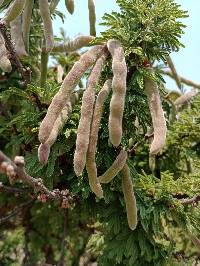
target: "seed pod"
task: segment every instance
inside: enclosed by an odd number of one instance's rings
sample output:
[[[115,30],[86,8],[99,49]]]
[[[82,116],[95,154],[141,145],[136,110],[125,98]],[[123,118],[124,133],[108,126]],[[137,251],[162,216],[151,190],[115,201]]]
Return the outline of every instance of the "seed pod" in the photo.
[[[1,33],[0,34],[0,68],[1,68],[3,72],[11,72],[12,68],[11,64],[8,58],[8,52],[5,46],[4,38],[3,37]]]
[[[17,18],[22,12],[25,5],[25,0],[14,0],[10,5],[2,20],[2,22],[8,25],[9,25],[9,23]]]
[[[96,26],[95,28],[96,18],[95,7],[94,0],[88,0],[88,5],[89,15],[90,31],[90,35],[95,36],[96,36]]]
[[[53,48],[54,44],[53,29],[52,24],[49,7],[48,2],[48,0],[39,0],[39,4],[40,12],[43,22],[44,29],[44,33],[46,44],[46,52],[51,52],[51,51]]]
[[[89,45],[89,43],[95,38],[92,36],[78,36],[78,37],[71,41],[69,41],[65,43],[55,43],[54,47],[52,51],[53,52],[71,52],[75,51],[83,47],[85,47]]]
[[[99,182],[102,183],[107,183],[111,182],[116,175],[121,171],[125,164],[127,159],[127,152],[125,150],[121,150],[119,154],[113,163],[110,167],[104,174],[99,177]]]
[[[65,105],[70,99],[71,93],[78,83],[80,79],[87,69],[94,64],[98,57],[102,54],[104,46],[100,45],[94,47],[90,50],[83,54],[80,58],[74,65],[70,71],[65,78],[60,89],[54,97],[48,109],[47,113],[40,126],[39,133],[39,139],[41,143],[44,143],[48,138],[50,134],[54,124],[60,112],[61,112]]]
[[[58,83],[62,83],[63,80],[64,70],[62,66],[63,65],[58,64],[60,65],[57,65],[57,81]]]
[[[22,33],[22,29],[21,16],[18,16],[17,18],[10,23],[11,29],[11,38],[14,44],[15,49],[17,54],[19,57],[20,58],[28,55],[25,49]]]
[[[65,124],[71,113],[72,109],[71,103],[69,102],[63,109],[58,117],[55,122],[52,130],[49,137],[45,143],[49,145],[51,147],[55,142],[60,131],[63,127]]]
[[[126,91],[126,82],[127,70],[124,53],[123,49],[119,41],[115,40],[109,40],[107,44],[108,49],[111,54],[113,58],[112,66],[113,74],[113,78],[112,85],[113,93],[110,104],[109,127],[109,137],[112,144],[117,147],[120,144],[122,135],[122,122],[123,116],[124,106]]]
[[[161,151],[165,144],[167,128],[166,127],[166,123],[160,99],[159,91],[157,85],[155,81],[149,78],[145,78],[144,83],[145,81],[145,92],[147,96],[149,108],[150,110],[152,120],[154,132],[154,137],[152,143],[151,142],[150,153],[151,155],[155,155]]]
[[[166,60],[167,60],[168,65],[172,72],[172,74],[177,85],[180,90],[181,88],[181,82],[180,78],[177,73],[176,69],[172,60],[170,56],[167,56]]]
[[[136,201],[133,189],[133,185],[130,174],[130,170],[127,164],[126,163],[121,171],[122,179],[122,188],[124,196],[126,206],[127,218],[129,226],[131,230],[135,230],[135,229],[137,225],[137,208]]]
[[[96,147],[97,146],[98,134],[100,123],[102,117],[103,107],[105,101],[110,91],[112,81],[111,80],[107,80],[98,95],[95,105],[91,128],[89,143],[87,155],[86,166],[87,171],[89,180],[89,182],[91,189],[96,195],[97,197],[102,198],[103,196],[103,191],[97,177],[97,171],[95,159]]]
[[[178,110],[181,106],[182,106],[190,101],[193,97],[197,95],[198,92],[194,89],[190,91],[185,93],[186,94],[181,95],[180,97],[176,99],[174,103]]]
[[[74,0],[65,0],[65,5],[69,13],[72,14],[74,13]]]
[[[95,65],[92,70],[87,83],[87,87],[83,95],[81,111],[81,116],[77,132],[76,147],[75,153],[74,156],[74,170],[77,176],[80,176],[85,166],[86,162],[86,158],[89,142],[90,128],[92,119],[94,102],[95,100],[95,88],[97,84],[99,78],[105,61],[108,53],[104,53],[97,61]]]
[[[40,163],[45,165],[46,164],[47,164],[50,151],[50,147],[49,145],[45,143],[46,144],[40,144],[39,148],[38,149],[38,158]]]
[[[33,11],[34,0],[26,0],[24,11],[22,15],[22,30],[24,43],[26,48],[27,52],[29,52],[29,39],[31,23],[32,9]]]

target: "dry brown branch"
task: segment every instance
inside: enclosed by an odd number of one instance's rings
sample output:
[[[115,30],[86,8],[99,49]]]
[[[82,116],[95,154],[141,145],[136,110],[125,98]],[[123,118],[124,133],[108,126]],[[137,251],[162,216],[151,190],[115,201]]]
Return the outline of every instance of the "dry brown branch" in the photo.
[[[181,82],[189,86],[200,89],[200,84],[198,84],[181,76],[179,76]],[[168,70],[159,70],[161,73],[162,74],[166,75],[172,78],[173,80],[174,78],[172,72]]]
[[[72,199],[72,198],[68,190],[66,190],[60,191],[59,189],[55,189],[52,191],[48,190],[48,188],[43,184],[43,180],[39,178],[35,178],[27,174],[24,167],[25,166],[24,159],[24,158],[20,156],[16,156],[14,160],[15,161],[10,160],[4,153],[0,151],[0,169],[2,173],[6,174],[9,178],[10,182],[13,183],[13,181],[19,180],[33,188],[35,193],[41,193],[42,201],[44,202],[48,199],[58,201],[65,202],[66,204],[66,199],[69,203]]]

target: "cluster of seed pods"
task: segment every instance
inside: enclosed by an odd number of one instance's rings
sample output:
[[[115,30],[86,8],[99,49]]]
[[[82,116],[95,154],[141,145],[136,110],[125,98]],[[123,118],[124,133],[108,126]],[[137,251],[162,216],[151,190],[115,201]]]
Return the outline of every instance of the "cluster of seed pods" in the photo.
[[[38,149],[38,155],[39,161],[43,164],[47,163],[51,148],[72,112],[75,94],[75,88],[86,71],[91,70],[82,99],[81,114],[77,132],[76,146],[74,154],[74,171],[77,176],[81,176],[85,167],[87,171],[91,189],[97,197],[103,198],[103,190],[101,184],[110,183],[119,173],[122,178],[122,189],[125,201],[129,227],[134,230],[137,224],[137,210],[130,170],[127,163],[128,152],[122,148],[113,163],[100,177],[98,173],[95,157],[96,158],[98,135],[105,101],[112,90],[108,125],[110,142],[115,147],[120,147],[123,132],[122,128],[122,124],[126,92],[127,69],[123,47],[118,40],[112,39],[105,44],[95,46],[80,56],[80,58],[74,65],[63,81],[60,89],[53,98],[46,115],[40,125],[39,134],[40,145]],[[43,22],[45,44],[43,50],[47,54],[50,52],[58,52],[73,51],[90,44],[96,34],[95,25],[96,19],[94,1],[88,0],[88,5],[90,25],[90,36],[79,36],[75,40],[64,43],[54,43],[52,23],[50,15],[55,9],[59,1],[53,0],[48,5],[48,0],[38,0],[40,12]],[[2,21],[7,25],[11,27],[11,36],[15,44],[16,51],[19,57],[26,56],[29,49],[29,37],[32,11],[34,3],[34,0],[14,0],[11,3]],[[153,125],[154,137],[150,149],[150,154],[155,155],[161,151],[165,144],[166,132],[166,125],[156,81],[146,76],[144,83]],[[112,71],[113,75],[112,79],[106,80],[102,88],[96,96],[96,88],[99,83],[102,71],[110,54],[112,61]],[[0,66],[4,71],[11,72],[11,66],[3,38],[0,34],[0,54],[1,52]],[[74,0],[65,0],[66,6],[71,15],[74,11]]]
[[[63,52],[71,50],[75,50],[88,45],[93,38],[92,36],[96,36],[96,27],[95,29],[96,18],[94,0],[88,0],[89,23],[90,25],[90,36],[84,36],[78,37],[75,41],[62,44],[58,43],[54,43],[53,28],[52,24],[51,15],[54,11],[60,0],[52,0],[49,5],[48,0],[38,0],[40,13],[43,23],[44,40],[44,45],[42,50],[45,54],[44,58],[45,62],[41,62],[41,69],[43,64],[47,64],[48,58],[48,53],[53,52]],[[19,57],[23,57],[28,55],[29,50],[29,39],[31,24],[32,13],[34,6],[34,0],[13,0],[8,7],[3,18],[2,18],[1,22],[11,29],[11,36],[16,52]],[[9,59],[9,51],[7,51],[4,41],[2,36],[0,34],[0,67],[3,72],[9,72],[12,70],[11,63]],[[74,10],[74,0],[65,0],[65,4],[67,9],[70,14],[73,14]],[[0,1],[0,7],[2,3],[3,5],[3,1]]]

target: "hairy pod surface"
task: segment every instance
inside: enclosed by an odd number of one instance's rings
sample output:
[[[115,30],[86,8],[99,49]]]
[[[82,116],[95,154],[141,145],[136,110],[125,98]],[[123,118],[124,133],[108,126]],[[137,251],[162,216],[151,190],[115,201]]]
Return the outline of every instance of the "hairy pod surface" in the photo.
[[[126,91],[126,84],[127,70],[124,53],[123,49],[119,41],[115,40],[109,40],[107,44],[108,49],[111,54],[113,59],[112,63],[113,77],[112,85],[113,93],[110,104],[109,127],[109,137],[112,144],[117,147],[120,144],[122,136],[122,123],[124,108],[125,99]]]
[[[99,182],[102,183],[107,183],[111,182],[116,175],[121,171],[125,164],[127,159],[127,152],[125,150],[121,150],[119,154],[116,158],[112,165],[110,167],[104,174],[99,177]]]
[[[192,98],[198,94],[197,90],[194,89],[190,91],[185,93],[186,94],[181,95],[180,97],[176,99],[174,103],[178,110],[178,108],[179,108],[190,101]]]
[[[128,224],[131,230],[135,230],[135,229],[137,225],[137,208],[136,201],[133,189],[133,184],[131,179],[130,170],[127,164],[126,163],[121,171],[122,179],[122,188],[124,196],[126,207],[127,216]]]
[[[145,81],[145,92],[147,96],[149,108],[150,110],[152,121],[154,132],[154,137],[150,147],[150,155],[154,155],[160,152],[164,146],[165,144],[167,129],[166,125],[166,121],[164,115],[160,98],[159,91],[157,85],[155,81],[149,78],[145,78],[144,83]]]
[[[53,50],[54,43],[53,30],[49,7],[48,0],[39,0],[39,4],[40,12],[43,22],[44,29],[44,33],[46,44],[46,52],[51,52],[52,48]]]
[[[92,36],[78,36],[78,37],[71,41],[69,41],[65,43],[55,43],[54,47],[52,51],[53,52],[72,52],[77,50],[81,48],[89,45],[89,43],[95,38]]]
[[[22,25],[21,16],[18,16],[17,18],[10,23],[11,30],[11,38],[14,44],[15,49],[17,54],[19,58],[23,58],[21,57],[27,56],[27,52],[26,52],[24,43],[23,39],[22,30]]]
[[[95,100],[95,88],[97,84],[104,64],[108,54],[105,52],[97,61],[95,65],[92,70],[87,82],[87,87],[83,95],[81,110],[81,117],[79,123],[77,132],[76,147],[74,155],[74,170],[77,176],[81,175],[86,163],[86,158],[89,142],[90,130],[93,112],[93,108]]]
[[[8,25],[11,21],[15,20],[22,12],[24,8],[25,4],[25,0],[14,0],[10,5],[8,8],[8,9],[5,14],[2,20],[4,23]]]
[[[70,102],[66,104],[66,105],[61,112],[55,122],[52,130],[49,137],[45,143],[49,145],[51,147],[55,142],[61,129],[62,129],[69,117],[71,113],[72,109],[71,103]]]
[[[88,4],[89,16],[90,32],[90,35],[95,36],[96,36],[96,29],[95,25],[96,21],[96,16],[95,7],[94,0],[88,0]]]
[[[45,143],[46,144],[40,144],[39,148],[38,149],[38,158],[40,163],[45,165],[46,164],[47,164],[50,151],[50,147],[49,145]]]
[[[32,9],[33,11],[34,0],[26,0],[24,11],[22,15],[22,30],[24,43],[26,48],[27,52],[29,52],[29,39],[31,23]]]
[[[88,175],[89,181],[90,186],[92,191],[96,194],[97,197],[102,198],[103,196],[103,191],[101,187],[100,183],[97,177],[97,169],[95,159],[96,149],[98,137],[99,128],[101,119],[102,118],[103,108],[104,103],[110,91],[112,82],[111,80],[107,80],[104,84],[103,88],[100,91],[97,97],[95,105],[94,110],[92,121],[90,134],[89,143],[87,154],[86,167]]]
[[[0,31],[0,68],[1,68],[3,72],[11,72],[12,68],[10,61],[8,58],[8,52],[5,46],[4,38],[3,37]]]
[[[67,9],[70,14],[73,14],[74,12],[74,0],[65,0],[65,4]]]
[[[103,45],[99,45],[92,48],[81,56],[80,58],[74,65],[70,71],[65,78],[60,89],[54,97],[48,109],[47,113],[40,126],[39,133],[39,139],[41,143],[44,143],[48,138],[50,134],[54,124],[60,112],[61,112],[65,105],[70,99],[71,94],[74,88],[75,88],[82,76],[88,68],[94,64],[99,56],[103,53],[104,47]]]

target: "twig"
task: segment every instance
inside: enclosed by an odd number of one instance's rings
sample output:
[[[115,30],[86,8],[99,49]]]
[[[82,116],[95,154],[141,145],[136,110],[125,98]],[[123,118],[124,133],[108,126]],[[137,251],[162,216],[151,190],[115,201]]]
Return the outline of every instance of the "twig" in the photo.
[[[15,208],[14,209],[14,210],[10,212],[7,216],[0,218],[0,225],[1,225],[6,222],[11,218],[16,215],[20,212],[24,210],[27,207],[33,203],[35,199],[31,199],[31,200],[22,204]]]
[[[179,76],[180,81],[185,84],[192,87],[200,89],[200,84],[194,83],[194,82],[183,77]],[[159,70],[161,73],[162,74],[166,75],[172,78],[173,80],[174,78],[174,77],[171,71],[167,70]]]
[[[72,198],[68,190],[66,190],[60,191],[59,189],[55,189],[52,191],[48,190],[48,188],[43,184],[43,180],[39,178],[35,178],[27,174],[24,167],[24,162],[20,161],[19,163],[19,157],[21,161],[22,159],[23,161],[23,157],[16,156],[14,162],[9,159],[4,153],[0,151],[0,167],[2,171],[2,163],[5,162],[10,166],[12,166],[15,175],[14,180],[21,180],[22,182],[27,184],[33,188],[35,192],[40,192],[41,194],[41,201],[45,202],[48,199],[52,200],[61,201],[62,202],[62,206],[63,208],[67,208],[69,207],[69,203],[72,202]],[[13,177],[9,176],[7,171],[6,173],[7,175],[11,180]]]
[[[171,70],[172,76],[173,74],[173,79],[174,79],[177,85],[180,90],[182,89],[180,77],[178,75],[176,69],[172,60],[170,56],[167,56],[166,61],[167,59],[167,63],[169,67]]]
[[[19,59],[16,53],[15,47],[14,46],[11,40],[11,38],[10,34],[7,30],[6,26],[4,23],[0,22],[0,31],[5,41],[5,44],[7,49],[10,54],[11,59],[12,61],[16,66],[23,79],[25,87],[29,82],[30,84],[31,76],[31,70],[28,68],[24,68]]]
[[[193,205],[197,205],[197,204],[200,200],[200,194],[198,194],[196,195],[191,198],[185,199],[181,199],[180,202],[184,205],[191,205],[189,204]]]
[[[28,189],[24,188],[18,188],[14,187],[6,186],[1,182],[0,183],[0,191],[9,192],[7,193],[12,193],[16,194],[14,193],[20,194],[24,194],[22,193],[28,192]]]

